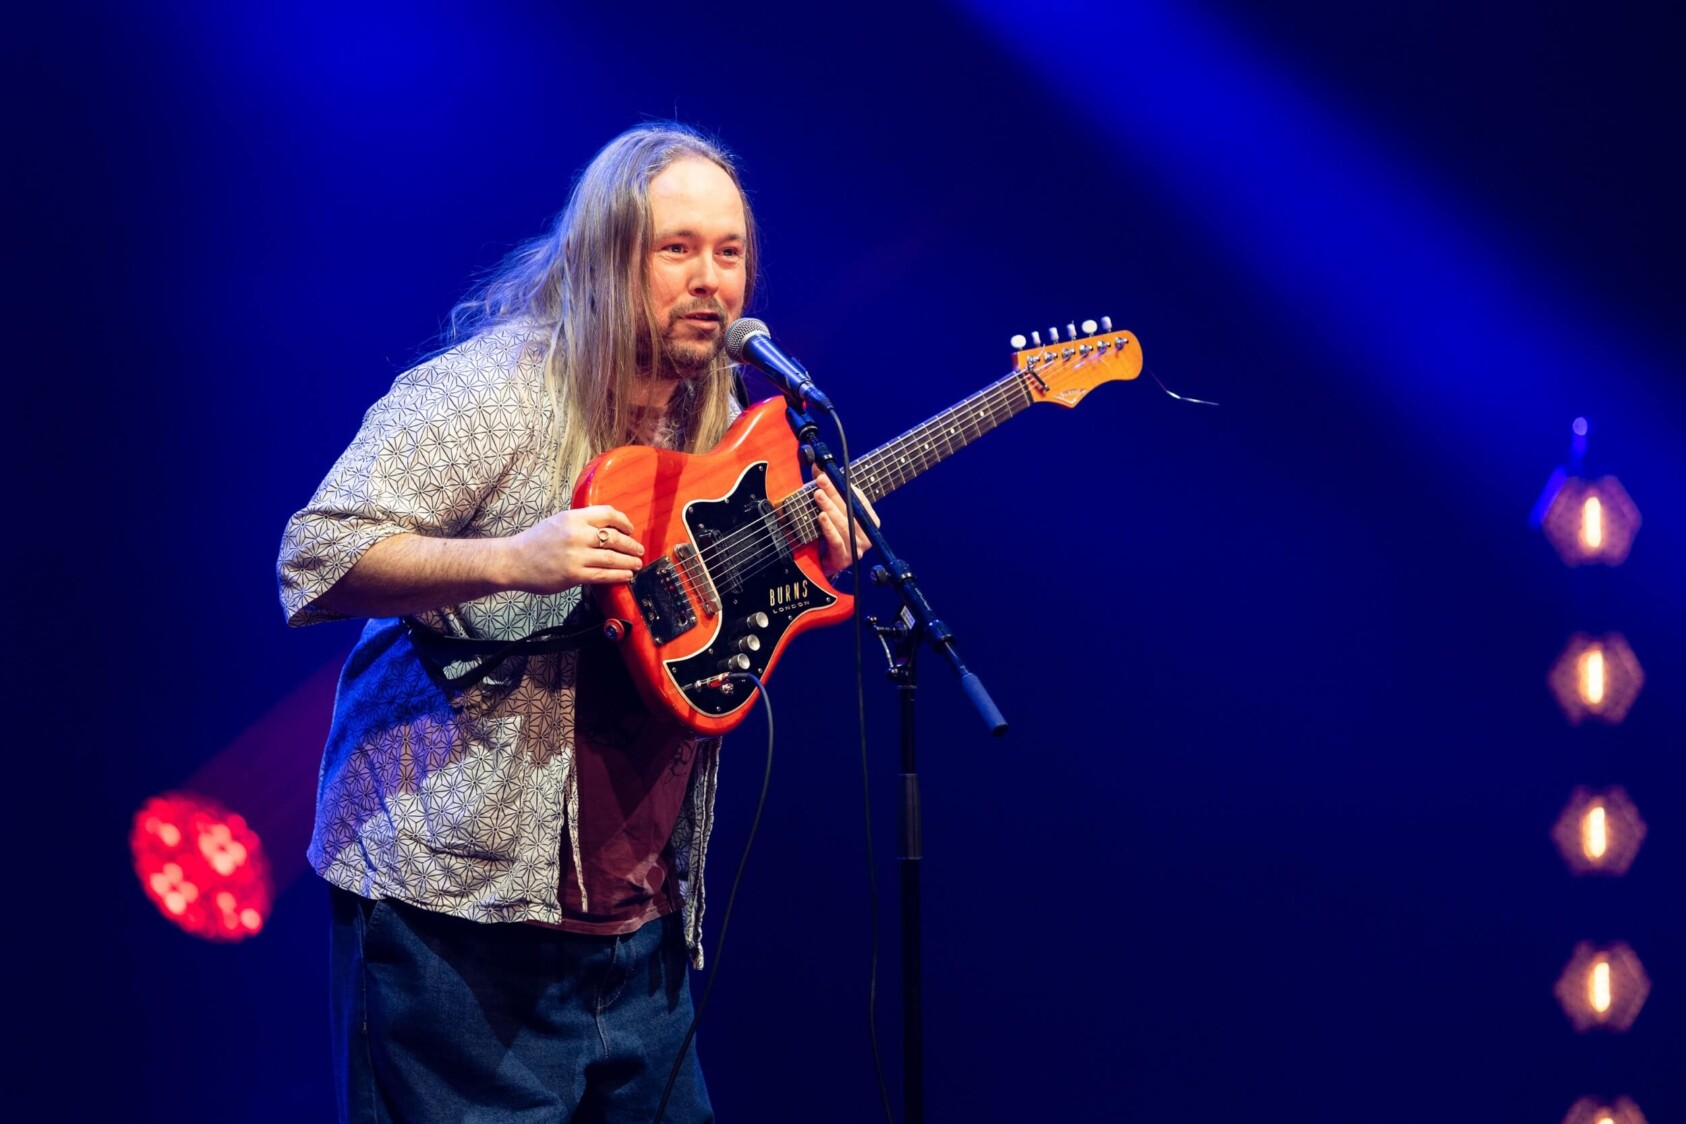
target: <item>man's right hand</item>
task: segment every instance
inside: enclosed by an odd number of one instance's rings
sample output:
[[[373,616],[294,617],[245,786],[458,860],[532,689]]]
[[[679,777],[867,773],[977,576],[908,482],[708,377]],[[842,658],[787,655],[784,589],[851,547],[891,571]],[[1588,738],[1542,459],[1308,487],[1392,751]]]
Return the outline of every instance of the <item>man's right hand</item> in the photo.
[[[634,538],[634,526],[624,513],[606,504],[559,512],[508,540],[508,587],[538,594],[552,594],[583,584],[603,583],[624,584],[631,580],[643,563],[644,545]]]

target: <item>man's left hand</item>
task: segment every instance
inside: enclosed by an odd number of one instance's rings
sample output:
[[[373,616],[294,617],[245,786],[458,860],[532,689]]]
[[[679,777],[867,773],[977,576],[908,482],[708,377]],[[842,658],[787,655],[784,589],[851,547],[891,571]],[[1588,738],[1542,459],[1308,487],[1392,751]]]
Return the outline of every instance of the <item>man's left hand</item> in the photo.
[[[818,522],[822,537],[821,548],[822,567],[828,578],[833,578],[852,565],[870,548],[870,540],[858,523],[855,528],[855,548],[852,552],[845,546],[845,530],[848,524],[848,516],[839,493],[829,477],[822,474],[816,477],[818,487],[815,496]],[[855,492],[876,527],[880,520],[866,497],[856,487]]]

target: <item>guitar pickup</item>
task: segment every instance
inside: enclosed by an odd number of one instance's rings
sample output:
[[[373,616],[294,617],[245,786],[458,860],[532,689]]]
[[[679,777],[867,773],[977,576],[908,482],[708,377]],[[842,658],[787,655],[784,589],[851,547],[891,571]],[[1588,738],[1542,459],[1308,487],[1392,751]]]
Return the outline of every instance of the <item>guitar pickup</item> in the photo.
[[[696,625],[697,619],[678,569],[670,558],[664,557],[643,569],[634,577],[631,588],[641,614],[654,642],[659,645],[668,642]]]
[[[720,599],[696,549],[691,543],[682,543],[675,547],[674,554],[685,576],[689,577],[701,603],[704,615],[710,617],[718,615],[720,608]]]
[[[712,569],[705,569],[705,574],[712,587],[711,591],[717,596],[722,592],[728,597],[735,597],[742,589],[742,577],[737,566],[716,547],[721,540],[719,532],[701,525],[693,527],[693,535],[699,546],[699,558],[704,554],[712,559]]]

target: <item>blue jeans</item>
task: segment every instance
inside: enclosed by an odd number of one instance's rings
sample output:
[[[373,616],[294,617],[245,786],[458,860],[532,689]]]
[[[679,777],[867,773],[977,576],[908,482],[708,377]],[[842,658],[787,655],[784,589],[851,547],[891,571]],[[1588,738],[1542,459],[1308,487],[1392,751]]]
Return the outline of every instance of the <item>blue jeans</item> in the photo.
[[[332,888],[331,1014],[341,1120],[350,1124],[438,1121],[650,1123],[693,1011],[680,918],[660,918],[623,937],[592,937],[518,923],[482,924]],[[714,1119],[693,1047],[687,1050],[664,1120],[700,1124]]]

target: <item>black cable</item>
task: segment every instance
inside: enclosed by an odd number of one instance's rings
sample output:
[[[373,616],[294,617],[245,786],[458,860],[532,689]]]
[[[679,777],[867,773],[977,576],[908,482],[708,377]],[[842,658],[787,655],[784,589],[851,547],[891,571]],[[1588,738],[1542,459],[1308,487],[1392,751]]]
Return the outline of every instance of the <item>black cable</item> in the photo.
[[[689,1025],[676,1055],[652,1124],[661,1124],[674,1085],[718,977],[728,928],[739,887],[769,793],[774,745],[773,714],[767,693],[759,678],[750,672],[731,672],[731,677],[752,680],[760,694],[767,716],[767,748],[763,783],[751,824],[726,902],[707,980]]]
[[[883,1068],[876,1027],[876,990],[879,955],[879,903],[872,832],[870,773],[866,731],[862,618],[860,598],[859,566],[857,561],[853,614],[858,720],[863,786],[863,802],[868,884],[870,940],[868,995],[868,1024],[870,1048],[881,1101],[889,1124],[895,1123]],[[768,741],[763,785],[740,860],[728,896],[708,978],[668,1076],[653,1124],[661,1124],[673,1087],[717,980],[726,936],[737,893],[769,792],[773,752],[773,718],[769,697],[759,678],[748,672],[736,672],[731,675],[755,682],[767,713]],[[846,549],[853,555],[855,524],[853,503],[849,502],[849,458],[846,434],[835,409],[828,412],[837,428],[842,455],[840,470],[845,485]]]
[[[866,726],[860,568],[858,559],[855,564],[855,597],[852,617],[853,627],[857,716],[863,787],[863,813],[868,884],[870,941],[868,995],[868,1025],[870,1049],[880,1096],[888,1124],[896,1124],[887,1088],[876,1029],[876,997],[880,944],[879,902],[873,841],[869,765]],[[846,544],[852,556],[855,537],[855,508],[849,497],[850,482],[849,477],[850,462],[846,433],[836,409],[827,411],[837,430],[842,455],[840,471],[845,484]]]

